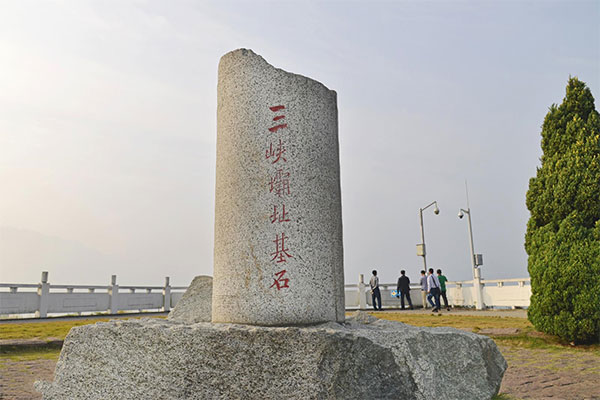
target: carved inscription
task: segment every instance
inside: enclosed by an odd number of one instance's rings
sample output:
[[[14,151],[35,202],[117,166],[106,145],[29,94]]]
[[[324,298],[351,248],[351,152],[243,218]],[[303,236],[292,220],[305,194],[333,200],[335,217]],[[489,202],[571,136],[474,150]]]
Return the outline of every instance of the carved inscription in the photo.
[[[285,142],[288,125],[285,121],[285,117],[284,113],[286,108],[284,105],[276,105],[268,107],[274,114],[272,121],[276,124],[268,129],[270,142],[268,147],[265,151],[265,159],[271,166],[272,170],[271,177],[268,187],[269,191],[276,199],[280,199],[286,196],[290,196],[292,192],[290,185],[291,178],[290,173],[286,168],[287,159]],[[270,254],[271,260],[275,266],[282,263],[286,263],[289,258],[293,258],[292,252],[289,248],[287,243],[289,238],[285,233],[284,229],[286,223],[290,222],[289,213],[284,203],[272,204],[273,213],[270,216],[270,224],[282,224],[281,233],[278,233],[273,241],[274,249]],[[270,288],[281,290],[289,287],[290,279],[283,277],[287,272],[284,268],[274,273],[273,278],[273,282]]]

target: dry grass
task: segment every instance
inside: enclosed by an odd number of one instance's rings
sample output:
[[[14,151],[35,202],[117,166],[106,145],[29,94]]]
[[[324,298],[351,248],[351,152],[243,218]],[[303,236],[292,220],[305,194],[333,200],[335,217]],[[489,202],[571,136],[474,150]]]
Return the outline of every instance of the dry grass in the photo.
[[[486,334],[494,339],[497,344],[501,345],[533,349],[537,348],[557,351],[580,352],[578,351],[590,352],[600,355],[600,344],[581,346],[573,346],[560,340],[559,338],[536,331],[532,324],[525,318],[506,317],[474,316],[446,314],[408,314],[400,312],[368,312],[374,316],[383,319],[402,322],[414,326],[441,327],[452,327],[481,334],[481,330],[487,329],[518,328],[517,334],[502,335]]]
[[[0,340],[7,339],[42,339],[55,338],[64,339],[72,327],[108,321],[110,319],[81,319],[83,320],[71,321],[43,322],[17,323],[4,324],[0,325]]]
[[[3,366],[2,362],[7,360],[16,361],[28,361],[44,359],[51,359],[49,360],[57,361],[61,351],[60,346],[51,346],[32,348],[18,348],[7,346],[0,349],[0,367]]]
[[[22,323],[12,323],[0,324],[0,340],[7,339],[44,339],[53,338],[64,339],[72,327],[93,324],[99,322],[106,322],[114,318],[94,318],[92,319],[83,319],[64,321],[36,322]],[[129,319],[148,318],[146,317],[133,317],[129,318],[118,318],[121,319]],[[163,316],[151,316],[155,318],[166,318]]]
[[[493,400],[518,400],[518,399],[507,394],[501,393],[497,395],[496,395],[491,399]]]
[[[410,314],[399,312],[371,312],[368,313],[378,318],[401,322],[416,326],[443,327],[452,327],[460,329],[467,329],[476,332],[482,329],[509,328],[515,328],[528,331],[535,331],[532,325],[526,318],[504,317],[474,316],[446,314]]]

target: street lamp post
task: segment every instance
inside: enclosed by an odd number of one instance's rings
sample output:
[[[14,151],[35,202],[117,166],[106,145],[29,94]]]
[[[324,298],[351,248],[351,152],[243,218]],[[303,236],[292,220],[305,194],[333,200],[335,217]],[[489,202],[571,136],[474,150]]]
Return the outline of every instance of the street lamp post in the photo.
[[[481,310],[484,308],[483,297],[482,293],[481,280],[480,270],[477,265],[481,265],[482,256],[478,254],[476,258],[474,250],[472,227],[471,218],[471,212],[469,206],[466,210],[461,208],[459,212],[458,216],[461,220],[465,214],[467,214],[468,220],[468,229],[470,244],[471,261],[473,276],[473,284],[475,291],[476,304],[476,309]]]
[[[421,244],[417,245],[417,255],[423,257],[424,269],[427,273],[426,253],[425,240],[424,234],[423,215],[423,211],[433,205],[435,205],[434,212],[436,215],[440,212],[436,201],[435,201],[422,208],[419,209],[420,221],[421,236],[422,240]]]

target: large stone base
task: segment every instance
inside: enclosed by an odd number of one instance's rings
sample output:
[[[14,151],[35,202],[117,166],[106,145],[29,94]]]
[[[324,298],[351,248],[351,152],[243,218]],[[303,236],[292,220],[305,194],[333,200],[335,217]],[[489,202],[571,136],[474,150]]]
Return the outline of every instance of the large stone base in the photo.
[[[199,322],[211,322],[212,299],[213,277],[201,275],[195,277],[190,284],[182,297],[177,303],[174,309],[172,309],[167,318],[176,322],[191,324]]]
[[[400,323],[374,319],[363,313],[343,324],[330,323],[309,327],[263,327],[227,324],[198,323],[191,325],[156,319],[117,321],[73,328],[66,339],[56,369],[54,382],[36,384],[45,399],[326,399],[489,399],[498,392],[507,364],[492,340],[486,337],[449,328],[417,328]]]

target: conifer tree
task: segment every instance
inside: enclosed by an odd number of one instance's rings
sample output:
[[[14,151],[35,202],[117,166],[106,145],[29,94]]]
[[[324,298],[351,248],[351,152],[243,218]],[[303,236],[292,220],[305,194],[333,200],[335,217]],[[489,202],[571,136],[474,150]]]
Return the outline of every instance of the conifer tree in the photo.
[[[570,78],[566,90],[566,96],[560,106],[552,105],[542,125],[541,144],[543,153],[536,177],[530,179],[526,202],[531,215],[528,223],[525,241],[532,292],[528,318],[538,330],[558,336],[564,340],[580,343],[598,342],[600,338],[600,116],[594,105],[594,98],[584,83],[575,78]]]

